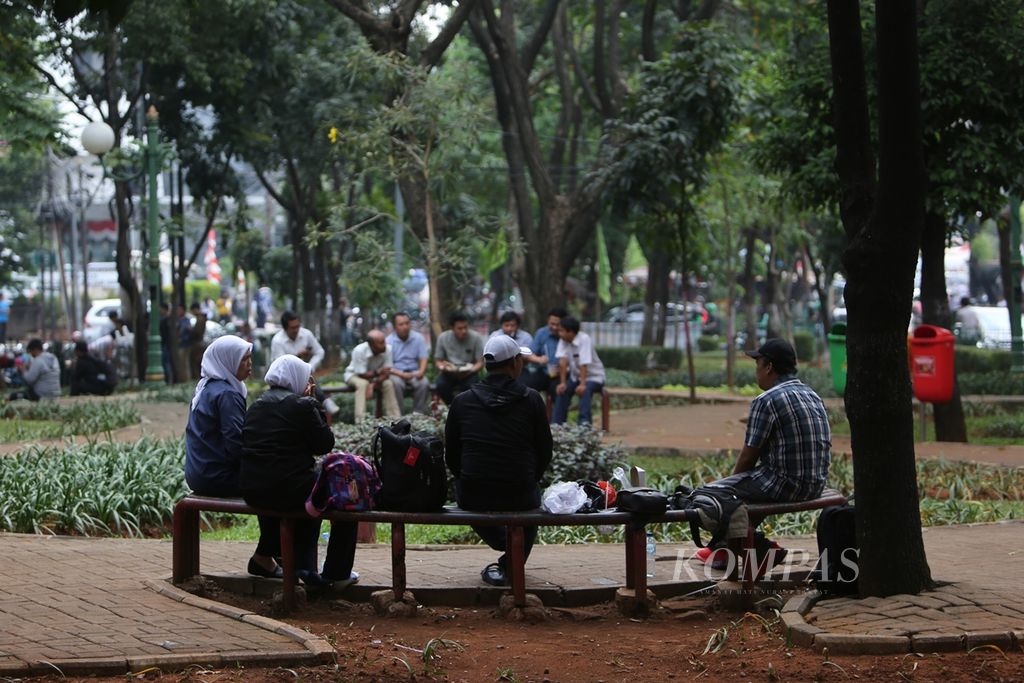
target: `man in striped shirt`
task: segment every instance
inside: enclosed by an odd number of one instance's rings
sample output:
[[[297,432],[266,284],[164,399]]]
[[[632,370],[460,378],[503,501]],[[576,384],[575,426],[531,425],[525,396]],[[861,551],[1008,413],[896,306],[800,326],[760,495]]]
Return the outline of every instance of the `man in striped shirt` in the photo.
[[[732,486],[738,497],[750,502],[786,502],[813,499],[820,495],[825,484],[830,464],[831,436],[827,413],[820,397],[796,377],[796,354],[791,344],[784,339],[768,339],[758,350],[746,353],[756,361],[755,378],[763,393],[752,401],[743,447],[731,475],[711,484]],[[780,562],[786,552],[761,537],[758,542],[759,552],[773,548],[781,551],[774,560]],[[716,552],[713,561],[717,567],[724,559]],[[704,560],[711,554],[704,552]]]

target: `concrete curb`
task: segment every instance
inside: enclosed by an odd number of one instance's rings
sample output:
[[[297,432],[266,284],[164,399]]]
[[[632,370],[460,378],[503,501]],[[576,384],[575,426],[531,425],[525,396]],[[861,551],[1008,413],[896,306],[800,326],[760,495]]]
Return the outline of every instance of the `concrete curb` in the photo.
[[[0,676],[10,677],[61,674],[65,676],[111,676],[136,673],[153,668],[166,672],[177,670],[193,665],[215,668],[248,664],[259,666],[277,665],[284,666],[329,664],[335,660],[336,650],[324,639],[285,623],[264,617],[242,609],[190,594],[172,585],[166,580],[143,580],[145,587],[169,599],[206,611],[240,621],[283,636],[302,645],[303,651],[283,650],[181,653],[177,654],[41,660],[28,662],[10,656],[0,660]]]
[[[993,646],[1003,650],[1014,648],[1024,648],[1024,631],[1017,630],[965,631],[938,635],[893,632],[885,633],[850,633],[829,632],[807,621],[805,617],[823,596],[819,591],[813,590],[789,599],[783,607],[781,614],[787,640],[794,645],[832,654],[857,655],[877,655],[911,653],[927,654],[931,653],[968,651],[981,647]],[[926,596],[894,596],[888,599],[896,606],[904,604],[892,598],[900,598],[907,602],[913,600],[920,609],[927,609],[931,599]],[[862,600],[846,598],[852,604],[859,603],[865,607],[875,607],[885,603],[883,598],[866,598]]]

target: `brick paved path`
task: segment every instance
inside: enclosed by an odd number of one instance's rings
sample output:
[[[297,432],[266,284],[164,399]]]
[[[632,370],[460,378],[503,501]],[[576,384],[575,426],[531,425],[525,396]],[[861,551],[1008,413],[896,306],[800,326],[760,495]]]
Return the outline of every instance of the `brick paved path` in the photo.
[[[0,676],[28,672],[53,672],[47,661],[67,673],[78,672],[122,673],[164,663],[177,664],[196,662],[216,665],[232,661],[309,660],[312,653],[292,636],[242,621],[240,613],[229,617],[163,596],[146,585],[146,579],[165,576],[170,565],[170,543],[164,542],[0,534],[0,654]]]

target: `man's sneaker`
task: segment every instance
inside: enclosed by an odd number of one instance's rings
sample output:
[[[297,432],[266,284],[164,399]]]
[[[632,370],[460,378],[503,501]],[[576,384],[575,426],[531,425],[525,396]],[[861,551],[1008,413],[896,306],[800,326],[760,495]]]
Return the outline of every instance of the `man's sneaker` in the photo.
[[[728,569],[729,561],[729,551],[725,548],[719,548],[715,549],[707,547],[696,550],[695,557],[706,564],[710,565],[712,569],[721,571]]]

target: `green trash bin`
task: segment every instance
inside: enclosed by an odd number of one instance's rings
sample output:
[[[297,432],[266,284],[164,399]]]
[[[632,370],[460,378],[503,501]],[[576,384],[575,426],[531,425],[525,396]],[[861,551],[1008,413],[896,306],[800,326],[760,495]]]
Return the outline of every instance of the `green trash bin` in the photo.
[[[842,323],[835,323],[827,336],[829,348],[830,363],[834,390],[841,396],[844,395],[847,377],[846,325]]]

